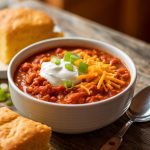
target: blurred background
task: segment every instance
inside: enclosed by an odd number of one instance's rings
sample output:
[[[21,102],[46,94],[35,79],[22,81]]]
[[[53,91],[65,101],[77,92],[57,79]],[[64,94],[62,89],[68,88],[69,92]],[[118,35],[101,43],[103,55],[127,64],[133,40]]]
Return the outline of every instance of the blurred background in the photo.
[[[37,1],[41,1],[47,4],[48,5],[52,5],[55,7],[69,11],[99,23],[119,31],[135,37],[147,42],[150,42],[150,0],[34,0]],[[0,7],[1,9],[5,7],[9,4],[14,3],[21,1],[28,1],[26,0],[0,0]]]

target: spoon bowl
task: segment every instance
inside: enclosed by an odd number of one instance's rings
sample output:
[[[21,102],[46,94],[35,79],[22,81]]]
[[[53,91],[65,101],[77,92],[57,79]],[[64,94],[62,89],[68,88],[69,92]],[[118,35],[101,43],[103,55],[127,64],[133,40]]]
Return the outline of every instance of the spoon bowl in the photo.
[[[135,122],[145,122],[150,120],[150,86],[147,86],[138,93],[135,95],[129,108],[127,112],[126,113],[129,118]]]

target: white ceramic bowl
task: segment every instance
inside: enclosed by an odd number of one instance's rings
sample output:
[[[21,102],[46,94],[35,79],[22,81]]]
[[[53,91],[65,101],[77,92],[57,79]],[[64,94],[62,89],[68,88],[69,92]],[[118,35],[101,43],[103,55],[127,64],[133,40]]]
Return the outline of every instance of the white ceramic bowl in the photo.
[[[32,119],[46,124],[52,127],[54,131],[62,133],[82,133],[92,131],[103,127],[113,122],[117,119],[127,110],[129,106],[131,101],[131,97],[133,96],[134,88],[136,77],[136,69],[134,64],[132,60],[123,52],[117,48],[112,46],[109,44],[99,41],[90,39],[82,38],[59,38],[55,39],[50,39],[39,42],[29,46],[24,49],[15,56],[12,60],[9,65],[8,72],[8,78],[12,100],[16,108],[24,115]],[[49,48],[49,49],[57,47],[61,47],[63,46],[70,47],[68,46],[76,47],[80,46],[81,47],[95,48],[99,49],[101,47],[105,49],[109,53],[115,56],[119,57],[126,66],[130,72],[131,76],[131,81],[127,88],[118,94],[106,100],[92,103],[82,104],[60,104],[42,101],[35,98],[21,91],[15,84],[13,80],[14,73],[18,65],[24,60],[32,55],[34,55],[39,52],[41,52],[45,49]]]

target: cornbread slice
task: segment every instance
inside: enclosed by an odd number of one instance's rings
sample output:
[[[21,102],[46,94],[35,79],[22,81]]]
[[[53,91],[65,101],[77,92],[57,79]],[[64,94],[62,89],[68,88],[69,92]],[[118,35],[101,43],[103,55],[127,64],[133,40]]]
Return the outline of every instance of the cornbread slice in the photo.
[[[10,8],[8,9],[4,9],[0,11],[0,59],[3,63],[8,64],[12,57],[20,50],[28,45],[29,45],[35,42],[46,39],[60,36],[64,36],[63,35],[62,33],[57,33],[53,32],[54,27],[54,23],[51,17],[50,17],[42,11],[36,10],[29,8]]]
[[[51,128],[50,128],[47,126],[42,124],[28,119],[23,117],[16,113],[5,107],[1,107],[3,108],[0,108],[0,150],[49,150],[49,141],[51,134]]]

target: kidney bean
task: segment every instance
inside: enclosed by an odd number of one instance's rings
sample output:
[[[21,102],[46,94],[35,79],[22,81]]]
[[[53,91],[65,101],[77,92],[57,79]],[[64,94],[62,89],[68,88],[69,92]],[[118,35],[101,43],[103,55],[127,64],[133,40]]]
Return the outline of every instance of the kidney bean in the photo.
[[[117,58],[112,58],[110,61],[110,65],[113,65],[121,63],[119,62],[121,61]]]
[[[61,92],[65,90],[65,87],[61,85],[62,86],[52,87],[52,89],[54,93]]]
[[[30,84],[32,83],[34,78],[36,77],[36,73],[32,73],[30,74],[26,77],[26,81],[29,85]]]
[[[57,48],[55,53],[58,54],[63,52],[64,50],[61,48]]]
[[[21,66],[21,70],[25,72],[26,72],[33,66],[31,64],[26,62],[27,63],[25,63]]]
[[[127,71],[126,68],[122,67],[118,69],[117,72],[121,74],[123,74]]]
[[[81,92],[77,93],[72,93],[68,95],[67,94],[67,98],[66,96],[64,100],[68,103],[70,103],[75,104],[79,102],[81,98],[82,99],[86,94],[87,93]]]

